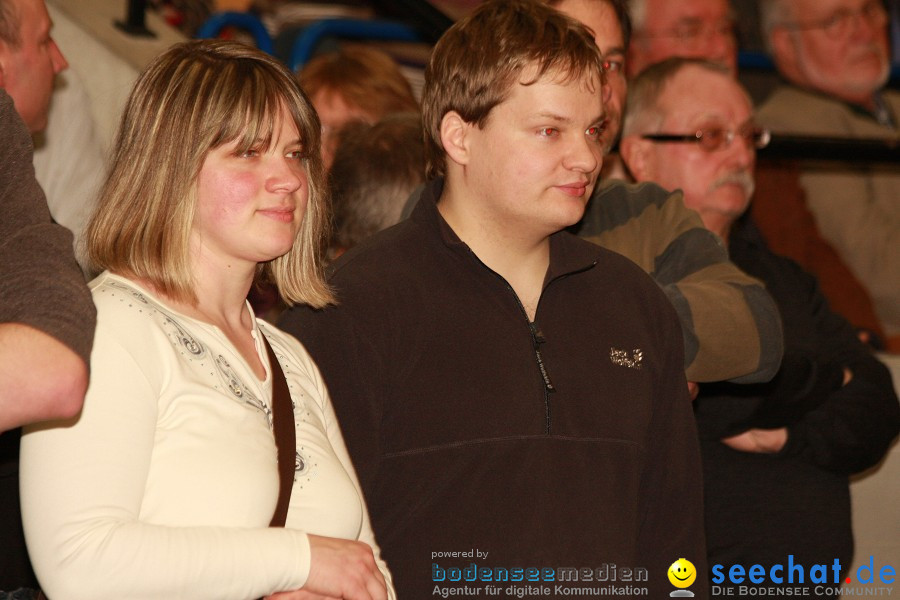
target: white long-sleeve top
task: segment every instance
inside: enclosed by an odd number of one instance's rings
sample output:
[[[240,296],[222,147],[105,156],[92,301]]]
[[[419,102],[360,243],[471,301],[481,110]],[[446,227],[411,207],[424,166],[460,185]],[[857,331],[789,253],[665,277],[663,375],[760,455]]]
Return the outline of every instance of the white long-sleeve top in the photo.
[[[91,360],[91,380],[82,414],[76,419],[33,427],[23,436],[21,458],[22,509],[29,552],[43,589],[52,600],[173,598],[246,600],[304,585],[310,569],[308,533],[363,541],[371,545],[390,587],[390,577],[379,555],[364,502],[322,378],[299,341],[260,320],[252,332],[267,375],[261,382],[219,328],[175,312],[130,280],[106,272],[90,283],[99,320]],[[294,405],[297,446],[296,469],[286,528],[269,528],[279,489],[276,450],[271,425],[272,377],[261,336],[264,331],[284,372]]]

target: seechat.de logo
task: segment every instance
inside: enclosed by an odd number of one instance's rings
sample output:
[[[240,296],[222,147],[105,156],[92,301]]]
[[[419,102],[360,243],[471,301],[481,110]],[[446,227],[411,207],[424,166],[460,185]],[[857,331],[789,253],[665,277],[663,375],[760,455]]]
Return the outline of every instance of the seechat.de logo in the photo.
[[[786,587],[791,586],[790,595],[801,596],[848,595],[882,595],[891,591],[886,586],[892,585],[896,578],[896,569],[890,565],[876,566],[875,557],[870,555],[868,563],[847,574],[842,583],[841,576],[842,567],[838,558],[829,564],[806,565],[795,562],[793,555],[788,555],[786,563],[778,563],[767,568],[758,564],[747,566],[736,564],[728,566],[717,564],[712,566],[712,591],[714,595],[766,595],[787,592]]]

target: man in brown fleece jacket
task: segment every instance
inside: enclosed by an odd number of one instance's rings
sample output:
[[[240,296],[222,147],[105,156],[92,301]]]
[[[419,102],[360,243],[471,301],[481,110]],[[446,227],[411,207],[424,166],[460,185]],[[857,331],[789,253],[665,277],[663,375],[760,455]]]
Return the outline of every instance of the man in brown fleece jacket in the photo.
[[[684,372],[683,338],[674,309],[657,284],[632,261],[563,231],[581,218],[602,164],[605,87],[600,54],[588,29],[537,1],[488,1],[450,29],[438,43],[427,66],[423,106],[430,180],[410,218],[362,243],[336,261],[331,278],[339,303],[320,311],[296,307],[283,315],[281,325],[301,338],[324,374],[365,494],[373,524],[400,598],[418,599],[447,594],[526,594],[549,599],[605,589],[629,597],[660,597],[672,590],[665,573],[682,556],[705,573],[699,452]],[[705,577],[691,589],[705,598]]]

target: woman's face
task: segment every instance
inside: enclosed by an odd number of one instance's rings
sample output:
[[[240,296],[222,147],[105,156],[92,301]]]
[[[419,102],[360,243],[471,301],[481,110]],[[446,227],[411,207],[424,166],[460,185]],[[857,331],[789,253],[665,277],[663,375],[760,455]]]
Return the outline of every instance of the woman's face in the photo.
[[[271,143],[267,149],[261,142],[244,153],[238,152],[235,141],[213,149],[205,157],[197,182],[198,204],[192,228],[192,248],[195,258],[229,268],[269,261],[289,252],[305,213],[309,192],[302,141],[289,111],[282,105],[274,129]]]

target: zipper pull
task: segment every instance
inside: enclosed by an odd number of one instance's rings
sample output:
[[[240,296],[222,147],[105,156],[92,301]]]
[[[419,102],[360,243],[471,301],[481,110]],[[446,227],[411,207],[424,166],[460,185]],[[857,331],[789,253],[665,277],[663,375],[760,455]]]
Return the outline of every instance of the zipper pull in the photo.
[[[542,376],[545,387],[548,392],[555,392],[556,390],[551,380],[544,364],[542,354],[540,349],[540,345],[546,342],[545,338],[534,322],[529,322],[529,328],[530,328],[533,341],[533,345],[537,360],[538,365]]]

